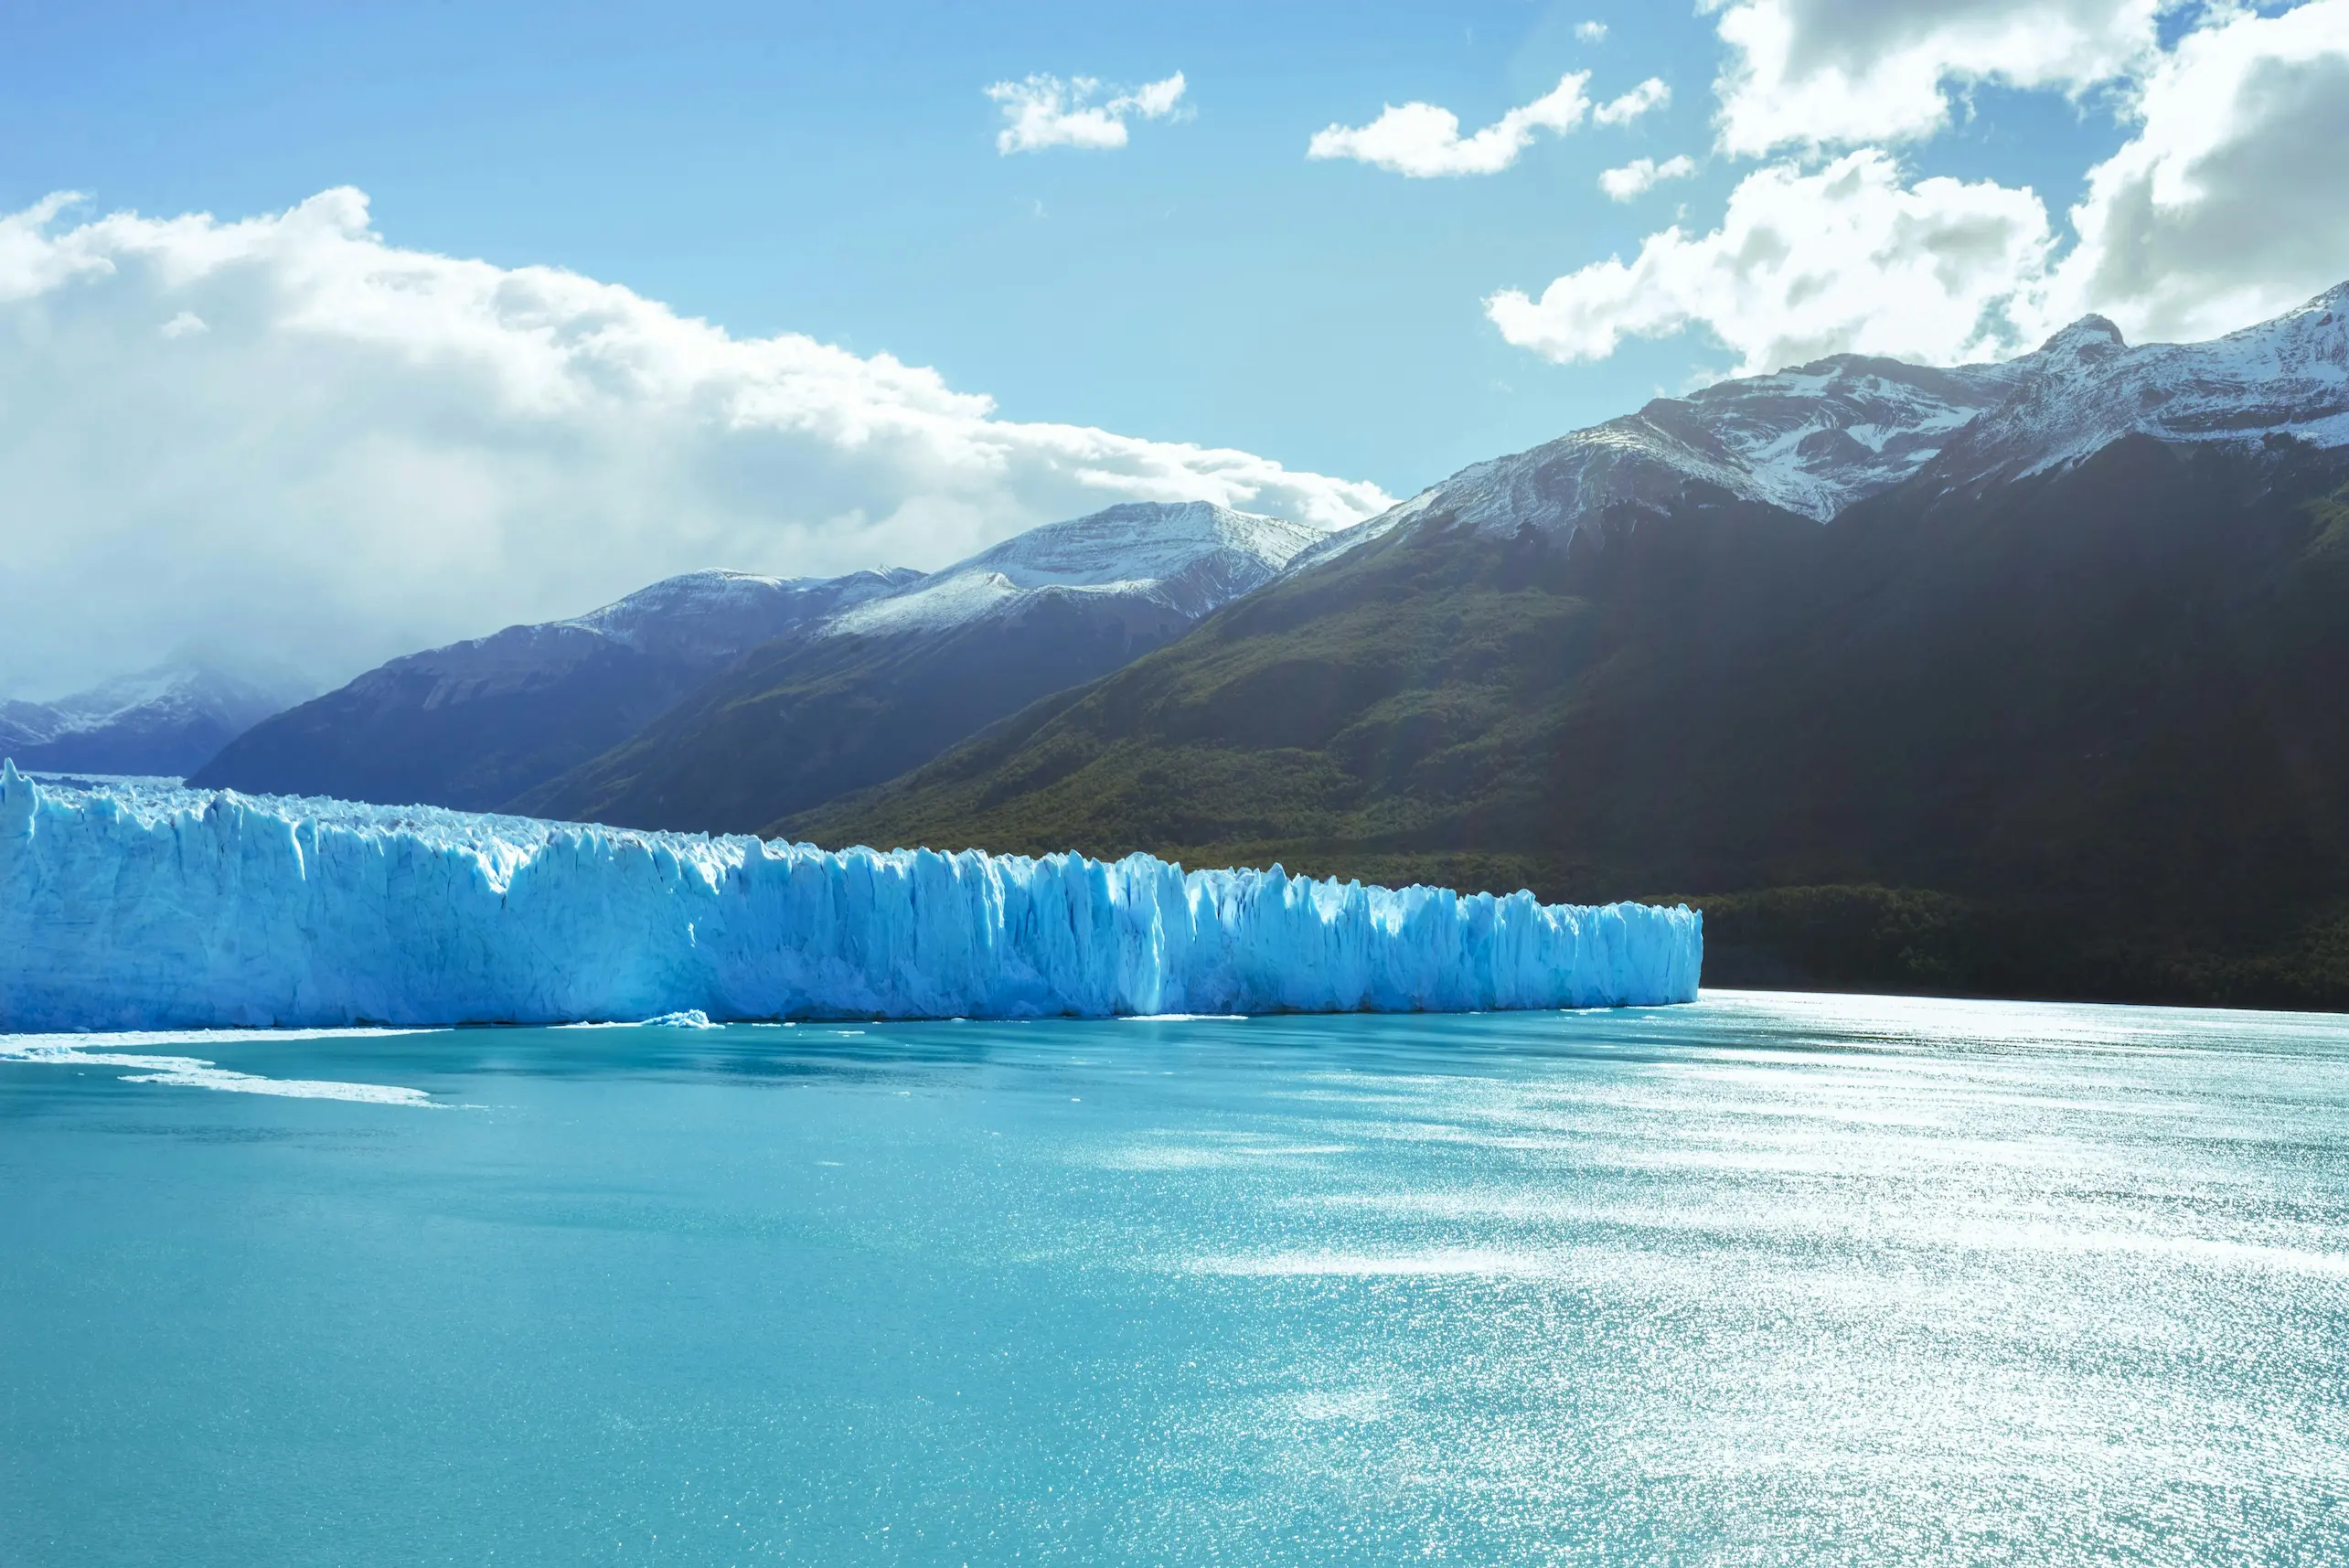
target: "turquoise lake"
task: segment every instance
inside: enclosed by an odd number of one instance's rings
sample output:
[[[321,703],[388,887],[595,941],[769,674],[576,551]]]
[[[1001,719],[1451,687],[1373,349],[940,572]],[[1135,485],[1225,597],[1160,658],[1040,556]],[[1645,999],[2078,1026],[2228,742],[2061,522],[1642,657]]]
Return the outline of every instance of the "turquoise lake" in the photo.
[[[2349,1019],[1712,992],[1692,1008],[1578,1014],[460,1031],[114,1046],[0,1063],[0,1565],[1023,1563],[2315,1563],[2349,1561]],[[231,1092],[289,1080],[422,1090],[430,1105]],[[138,1083],[106,1051],[208,1058],[224,1071]]]

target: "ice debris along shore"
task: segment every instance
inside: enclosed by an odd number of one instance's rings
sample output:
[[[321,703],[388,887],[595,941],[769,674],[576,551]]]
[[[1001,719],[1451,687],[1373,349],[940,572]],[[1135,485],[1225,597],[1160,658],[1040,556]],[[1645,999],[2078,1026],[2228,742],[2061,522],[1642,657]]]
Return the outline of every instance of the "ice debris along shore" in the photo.
[[[1395,891],[1245,870],[1190,871],[1140,854],[1119,861],[817,848],[309,799],[261,798],[110,781],[36,782],[0,763],[0,1031],[625,1020],[698,1011],[712,1019],[1029,1017],[1178,1013],[1544,1008],[1692,1001],[1698,989],[1703,921],[1687,908],[1544,906],[1524,892],[1503,899],[1417,887]]]

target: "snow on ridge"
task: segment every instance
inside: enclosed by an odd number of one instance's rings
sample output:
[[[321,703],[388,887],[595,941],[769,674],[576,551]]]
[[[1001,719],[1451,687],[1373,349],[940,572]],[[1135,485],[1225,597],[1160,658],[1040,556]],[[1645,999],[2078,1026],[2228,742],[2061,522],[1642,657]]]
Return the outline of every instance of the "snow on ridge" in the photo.
[[[1528,451],[1477,464],[1298,557],[1291,571],[1319,563],[1418,517],[1441,514],[1486,534],[1509,534],[1528,524],[1554,534],[1570,534],[1613,505],[1660,507],[1676,503],[1693,484],[1825,521],[1853,501],[1909,478],[1939,454],[1949,436],[2008,397],[2022,374],[2011,365],[1972,365],[1943,369],[1856,355],[1841,355],[1772,374],[1728,380],[1680,398],[1658,398],[1636,412],[1567,434]]]
[[[1408,497],[1384,512],[1343,529],[1335,530],[1291,558],[1281,570],[1283,577],[1297,574],[1387,535],[1415,520],[1438,501],[1443,492],[1443,486],[1432,486]],[[1474,467],[1455,479],[1477,471]]]
[[[923,575],[902,568],[883,568],[831,578],[780,578],[717,568],[665,579],[585,614],[549,624],[554,628],[583,630],[644,654],[709,661],[728,658],[807,623],[901,590]]]
[[[699,1010],[714,1019],[988,1017],[1587,1007],[1692,1000],[1702,958],[1702,917],[1683,908],[1543,906],[1526,892],[1503,898],[1424,888],[1389,890],[1246,870],[1190,871],[1139,854],[1119,861],[815,847],[196,791],[42,785],[0,768],[0,1031],[615,1020]]]
[[[832,578],[783,578],[713,568],[665,579],[591,612],[553,624],[584,629],[644,652],[646,642],[676,638],[676,627],[722,615],[752,623],[775,620],[795,600],[821,600],[828,608],[847,605],[899,590],[922,575],[903,569],[879,569]]]
[[[820,580],[780,578],[722,569],[711,569],[663,579],[590,612],[555,623],[593,632],[632,646],[647,621],[663,615],[697,613],[771,600],[781,593],[817,587]]]
[[[922,575],[905,569],[885,568],[833,578],[785,579],[725,570],[700,571],[662,580],[586,613],[568,619],[516,624],[490,634],[397,656],[354,677],[347,689],[376,699],[405,703],[404,685],[421,678],[432,681],[422,701],[426,709],[517,689],[574,669],[610,645],[686,668],[712,667],[851,605],[900,590]]]
[[[1084,517],[1029,529],[897,591],[844,611],[824,624],[823,635],[870,635],[952,627],[1006,612],[1041,592],[1147,600],[1196,618],[1269,580],[1294,558],[1328,537],[1323,530],[1294,520],[1236,512],[1212,502],[1123,503]]]
[[[1440,515],[1489,534],[1509,534],[1526,525],[1566,536],[1613,506],[1663,509],[1700,485],[1825,522],[1853,503],[1921,475],[1945,487],[2021,476],[2076,462],[2135,432],[2170,442],[2255,444],[2280,434],[2323,447],[2349,446],[2349,283],[2269,321],[2202,344],[2128,346],[2110,321],[2089,315],[2060,330],[2038,349],[2010,361],[1938,368],[1852,354],[1714,385],[1511,455],[1479,463],[1298,557],[1290,571],[1314,566],[1417,518]]]
[[[2067,466],[2134,432],[2171,443],[2255,445],[2279,435],[2326,448],[2349,446],[2349,284],[2342,284],[2266,323],[2201,343],[2128,345],[2110,321],[2091,315],[2065,328],[2024,361],[2038,372],[2011,400],[1968,428],[1934,466],[1946,485],[2018,477]]]

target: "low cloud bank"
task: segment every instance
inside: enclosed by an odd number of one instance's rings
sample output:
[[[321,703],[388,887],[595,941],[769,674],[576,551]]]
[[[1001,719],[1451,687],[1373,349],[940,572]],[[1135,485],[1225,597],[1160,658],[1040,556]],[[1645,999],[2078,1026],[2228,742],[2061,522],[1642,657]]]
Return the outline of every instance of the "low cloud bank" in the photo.
[[[62,692],[199,642],[339,678],[393,654],[529,620],[576,613],[667,574],[716,565],[795,576],[886,563],[934,567],[1027,527],[1128,499],[1205,500],[1337,528],[1388,504],[1375,485],[1293,471],[1257,454],[998,417],[990,400],[885,354],[863,357],[797,334],[743,339],[621,287],[553,268],[507,268],[395,246],[371,229],[366,196],[336,188],[283,213],[234,221],[114,214],[74,223],[75,199],[59,196],[0,220],[0,486],[10,497],[9,571],[0,574],[0,695]]]

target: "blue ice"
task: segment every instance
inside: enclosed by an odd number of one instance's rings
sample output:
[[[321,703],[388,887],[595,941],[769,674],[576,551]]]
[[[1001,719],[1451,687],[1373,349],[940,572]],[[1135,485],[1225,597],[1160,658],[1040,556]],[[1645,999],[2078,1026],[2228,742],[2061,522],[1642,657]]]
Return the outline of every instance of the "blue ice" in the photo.
[[[628,1020],[699,1012],[716,1021],[802,1018],[975,1018],[1585,1008],[1693,1000],[1702,958],[1702,915],[1684,907],[1544,905],[1525,891],[1503,898],[1416,886],[1395,890],[1255,870],[1192,870],[1138,853],[1120,860],[849,848],[582,826],[442,810],[191,791],[133,782],[36,782],[0,763],[0,1031]]]

